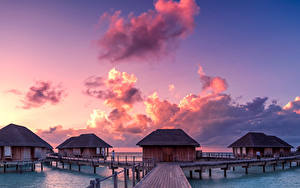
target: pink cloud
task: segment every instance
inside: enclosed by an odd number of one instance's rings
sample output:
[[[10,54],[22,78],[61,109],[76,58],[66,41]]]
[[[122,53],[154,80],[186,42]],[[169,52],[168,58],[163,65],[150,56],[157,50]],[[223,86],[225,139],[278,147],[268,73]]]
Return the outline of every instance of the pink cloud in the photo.
[[[217,77],[208,76],[204,73],[203,69],[199,64],[198,73],[199,75],[203,85],[203,88],[202,86],[203,91],[211,90],[214,93],[220,93],[228,89],[228,85],[225,79],[222,78],[217,76]]]
[[[101,77],[86,80],[85,84],[86,88],[85,93],[88,95],[104,100],[105,104],[111,107],[116,108],[132,108],[133,104],[137,102],[142,101],[141,91],[134,86],[137,80],[136,76],[133,74],[129,74],[125,72],[120,72],[114,68],[109,71],[107,78],[105,79]]]
[[[136,113],[133,102],[125,105],[124,101],[117,105],[106,98],[102,98],[105,104],[109,104],[112,109],[109,113],[98,109],[93,110],[85,128],[81,129],[64,129],[60,126],[51,128],[45,131],[40,130],[38,133],[53,141],[57,140],[57,137],[67,137],[65,135],[76,135],[91,132],[96,134],[114,146],[133,146],[144,136],[154,130],[160,128],[179,128],[183,129],[195,138],[201,145],[208,146],[221,146],[226,147],[235,139],[249,131],[261,131],[270,134],[278,135],[292,144],[300,141],[299,137],[300,131],[300,114],[297,114],[299,97],[284,107],[279,106],[276,102],[267,105],[268,97],[257,97],[250,101],[244,104],[240,104],[236,101],[232,99],[230,95],[220,92],[227,88],[225,80],[220,83],[224,86],[222,90],[215,88],[211,81],[217,77],[206,76],[201,68],[200,75],[209,78],[208,87],[214,91],[204,94],[190,94],[185,97],[177,104],[164,99],[160,98],[156,92],[142,99],[144,104],[144,113]],[[137,79],[134,75],[112,69],[109,73],[108,78],[102,79],[104,84],[100,84],[103,90],[111,92],[120,97],[130,88],[135,88],[135,83]],[[94,87],[94,83],[89,85]],[[114,98],[108,98],[114,101]],[[204,91],[208,88],[204,87]],[[130,104],[130,107],[125,107]]]
[[[121,12],[117,10],[112,16],[107,13],[102,15],[101,20],[109,20],[109,27],[103,36],[98,40],[98,44],[101,50],[100,57],[99,55],[100,60],[105,59],[114,62],[119,62],[126,59],[135,58],[144,59],[154,57],[159,57],[168,53],[170,48],[180,39],[192,32],[194,27],[194,17],[199,13],[199,8],[194,0],[180,0],[179,2],[170,0],[158,0],[154,5],[155,9],[143,13],[138,16],[129,15],[127,19],[120,16]]]
[[[21,101],[23,104],[22,108],[25,109],[36,108],[41,106],[47,103],[49,103],[53,105],[57,104],[62,101],[63,97],[67,96],[66,95],[66,92],[58,85],[54,86],[51,82],[47,81],[37,81],[34,85],[29,88],[29,91],[26,92],[23,99]],[[15,89],[8,90],[8,92],[11,93],[18,95],[23,95],[23,92],[20,91]]]

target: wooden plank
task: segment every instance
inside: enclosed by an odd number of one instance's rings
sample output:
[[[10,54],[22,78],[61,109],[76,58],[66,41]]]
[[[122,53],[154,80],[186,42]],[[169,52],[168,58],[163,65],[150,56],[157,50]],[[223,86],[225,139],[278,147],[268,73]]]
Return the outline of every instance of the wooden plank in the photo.
[[[179,165],[173,164],[164,163],[160,163],[138,183],[135,187],[136,188],[151,188],[155,187],[156,188],[191,188],[191,187],[185,175]]]

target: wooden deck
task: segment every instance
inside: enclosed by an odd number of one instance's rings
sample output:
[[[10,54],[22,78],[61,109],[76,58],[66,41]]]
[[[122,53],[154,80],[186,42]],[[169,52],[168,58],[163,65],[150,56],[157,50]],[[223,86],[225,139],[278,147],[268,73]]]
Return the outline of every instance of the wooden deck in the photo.
[[[159,188],[191,188],[191,187],[185,175],[179,165],[176,164],[160,163],[148,174],[134,187],[137,188],[154,188],[152,187]]]

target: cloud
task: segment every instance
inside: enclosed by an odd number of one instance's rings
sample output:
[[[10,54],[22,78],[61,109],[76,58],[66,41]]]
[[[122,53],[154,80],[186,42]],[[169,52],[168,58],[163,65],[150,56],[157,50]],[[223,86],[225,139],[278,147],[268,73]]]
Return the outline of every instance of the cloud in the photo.
[[[175,85],[174,84],[170,84],[168,87],[168,90],[171,92],[173,92],[175,88]]]
[[[198,72],[198,73],[200,77],[202,84],[203,84],[202,88],[205,92],[206,91],[210,90],[215,93],[220,93],[228,89],[228,85],[226,81],[226,80],[220,77],[216,77],[208,76],[204,73],[203,68],[200,66],[199,65]]]
[[[169,50],[178,40],[183,38],[193,31],[194,27],[194,17],[199,13],[199,8],[194,0],[180,0],[179,2],[170,0],[157,0],[154,5],[155,10],[149,10],[140,14],[138,17],[131,14],[126,18],[121,17],[121,11],[116,11],[111,15],[107,13],[102,15],[101,20],[109,20],[109,25],[107,30],[104,34],[97,42],[101,50],[99,58],[101,60],[105,59],[111,62],[120,62],[127,59],[135,58],[142,59],[154,57],[159,57],[163,55],[168,54]]]
[[[109,71],[107,79],[100,77],[91,77],[86,80],[85,83],[86,90],[85,91],[86,94],[104,100],[105,104],[111,107],[116,108],[131,108],[134,103],[142,101],[141,91],[135,87],[135,82],[136,84],[137,79],[135,75],[124,72],[118,71],[114,68]]]
[[[145,108],[136,113],[132,101],[128,104],[123,101],[116,105],[107,100],[115,101],[115,98],[102,98],[106,104],[110,103],[111,111],[107,113],[99,109],[94,109],[88,120],[85,128],[77,130],[73,129],[64,129],[61,127],[54,127],[39,133],[52,140],[58,139],[56,137],[61,136],[66,134],[71,135],[93,132],[114,146],[134,146],[139,140],[152,131],[159,128],[179,128],[183,129],[198,141],[203,146],[220,146],[225,148],[236,139],[250,131],[256,131],[279,136],[294,146],[300,142],[299,134],[300,130],[299,97],[282,107],[275,101],[268,103],[268,97],[256,97],[248,102],[240,104],[228,94],[225,93],[227,84],[224,78],[222,83],[224,90],[217,89],[208,84],[213,91],[205,93],[208,87],[204,87],[202,92],[195,94],[191,93],[182,98],[179,103],[173,103],[165,99],[160,98],[156,92],[142,99]],[[104,87],[101,91],[106,92],[110,92],[119,97],[119,101],[127,90],[134,88],[137,79],[134,75],[112,69],[109,73],[107,78],[102,80],[104,84],[98,87]],[[205,75],[201,69],[200,75],[211,78],[207,80],[213,80],[215,77]],[[130,104],[130,108],[125,107]]]
[[[37,108],[47,103],[49,103],[53,105],[57,104],[66,96],[66,92],[59,85],[57,86],[53,85],[51,82],[47,81],[37,81],[34,85],[30,87],[28,91],[24,94],[24,93],[18,90],[14,89],[9,90],[6,92],[12,93],[18,95],[24,95],[23,99],[21,101],[23,104],[22,108],[25,109]]]
[[[9,89],[11,90],[7,90],[6,93],[11,93],[17,95],[22,95],[23,94],[20,90],[14,89]]]
[[[285,110],[297,113],[298,114],[300,114],[300,97],[298,96],[293,100],[295,101],[291,101],[286,105],[284,106],[284,110]]]

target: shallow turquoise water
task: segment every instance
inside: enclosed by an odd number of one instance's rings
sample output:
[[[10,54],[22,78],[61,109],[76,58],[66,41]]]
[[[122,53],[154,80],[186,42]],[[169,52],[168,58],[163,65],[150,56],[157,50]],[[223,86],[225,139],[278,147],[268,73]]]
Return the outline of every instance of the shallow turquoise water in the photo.
[[[287,166],[285,170],[281,170],[281,166],[277,167],[275,172],[273,172],[273,168],[271,166],[266,168],[266,173],[262,173],[262,167],[252,167],[248,169],[248,175],[245,174],[245,169],[241,168],[236,168],[235,171],[227,171],[227,178],[224,178],[224,174],[223,170],[216,169],[212,171],[212,177],[209,179],[208,172],[202,173],[202,180],[196,179],[199,177],[198,173],[193,173],[193,179],[188,178],[190,183],[193,188],[199,187],[204,188],[208,187],[211,188],[220,188],[218,187],[232,188],[283,188],[281,187],[288,188],[293,188],[300,187],[300,167],[295,167],[289,168]],[[185,172],[186,176],[189,177],[189,173]]]
[[[35,173],[29,171],[21,173],[15,172],[15,168],[10,168],[7,173],[3,173],[3,168],[0,169],[0,187],[7,188],[17,188],[21,187],[28,188],[78,188],[87,187],[91,179],[97,178],[101,178],[106,177],[111,175],[111,171],[106,167],[97,167],[97,174],[93,174],[93,168],[86,166],[81,166],[81,172],[78,172],[78,166],[72,166],[72,171],[68,170],[69,166],[65,164],[65,169],[61,169],[61,165],[59,168],[51,167],[44,166],[44,170],[42,172],[37,164]],[[111,178],[101,183],[101,187],[112,187],[113,183]],[[117,177],[119,177],[119,187],[124,187],[123,177],[123,173]],[[131,185],[131,182],[128,183]]]
[[[235,171],[227,171],[227,178],[223,178],[223,171],[218,169],[212,170],[212,177],[209,179],[208,172],[204,172],[202,176],[202,180],[198,180],[198,173],[193,174],[193,179],[188,178],[189,181],[193,188],[199,187],[220,188],[218,187],[233,188],[270,188],[278,188],[282,187],[287,188],[291,188],[300,187],[300,167],[292,167],[291,169],[287,166],[285,170],[281,170],[281,166],[278,166],[275,173],[271,167],[266,167],[266,173],[262,173],[262,167],[252,167],[248,169],[249,174],[245,176],[245,170],[241,168],[236,168]],[[61,165],[59,168],[45,166],[43,172],[40,171],[40,167],[38,164],[35,172],[26,172],[20,173],[14,172],[14,169],[9,169],[9,172],[4,174],[2,169],[0,169],[0,188],[16,188],[20,187],[31,188],[76,188],[87,187],[91,179],[107,177],[111,175],[111,171],[106,167],[97,167],[97,174],[93,174],[93,170],[91,167],[83,166],[81,168],[81,172],[78,172],[78,166],[72,166],[72,171],[68,170],[69,166],[65,164],[65,169],[61,169]],[[112,179],[104,181],[101,185],[101,187],[113,187]],[[123,175],[119,175],[119,187],[124,187]],[[186,176],[189,177],[189,172],[186,170]],[[129,187],[131,187],[131,182],[129,182]]]

